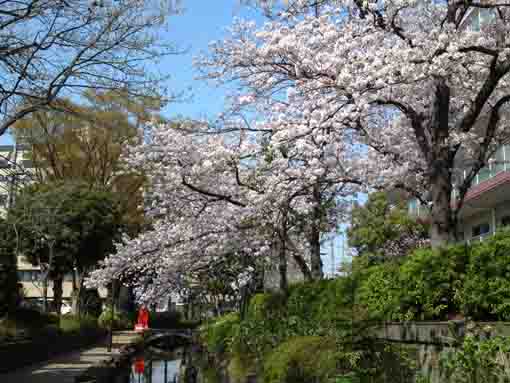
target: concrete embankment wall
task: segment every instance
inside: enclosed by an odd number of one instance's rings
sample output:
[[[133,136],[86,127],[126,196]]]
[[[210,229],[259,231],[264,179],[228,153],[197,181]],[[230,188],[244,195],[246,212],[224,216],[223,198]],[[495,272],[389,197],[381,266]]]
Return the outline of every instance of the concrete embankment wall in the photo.
[[[455,340],[463,337],[466,332],[466,322],[462,321],[436,322],[388,322],[375,325],[372,330],[375,338],[408,347],[412,347],[415,351],[417,366],[423,376],[429,378],[431,383],[442,383],[447,381],[444,372],[441,368],[439,360],[442,351],[451,350],[454,346]],[[510,337],[510,322],[478,322],[475,326],[488,330],[484,333],[486,337],[498,336],[503,336]]]

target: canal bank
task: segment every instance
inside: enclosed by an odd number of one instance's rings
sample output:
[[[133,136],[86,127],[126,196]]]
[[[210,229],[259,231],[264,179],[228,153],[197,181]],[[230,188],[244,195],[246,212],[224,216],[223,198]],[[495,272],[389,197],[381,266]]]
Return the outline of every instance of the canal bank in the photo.
[[[122,350],[129,345],[133,345],[141,339],[139,334],[132,331],[120,331],[114,333],[113,344],[113,350],[110,354],[107,350],[107,341],[105,340],[94,346],[81,350],[60,355],[48,361],[43,362],[8,373],[4,374],[0,374],[0,382],[5,383],[75,383],[77,377],[84,374],[88,370],[92,368],[108,362],[115,356],[119,355]],[[47,347],[52,347],[48,343]]]

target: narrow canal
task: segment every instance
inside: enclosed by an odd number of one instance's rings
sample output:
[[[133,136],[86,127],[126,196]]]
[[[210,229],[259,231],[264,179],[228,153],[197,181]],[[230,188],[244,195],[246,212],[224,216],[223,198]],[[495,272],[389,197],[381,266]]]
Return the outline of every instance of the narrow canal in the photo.
[[[172,337],[168,339],[162,338],[160,342],[147,346],[143,351],[131,356],[129,361],[109,383],[231,383],[232,381],[225,367],[214,366],[200,347],[191,343],[185,346],[172,346]],[[337,380],[330,382],[355,383],[408,383],[415,382],[415,380],[401,376],[402,370],[397,368],[398,373],[396,375],[394,365],[392,373],[382,378],[374,379],[349,379]],[[255,376],[245,379],[245,383],[257,381]],[[300,380],[294,383],[304,383]]]
[[[200,346],[193,344],[188,344],[184,341],[176,341],[176,337],[161,338],[155,343],[148,345],[140,352],[132,356],[129,360],[114,377],[109,383],[229,383],[233,381],[226,366],[218,366],[216,361],[211,360]],[[409,367],[399,363],[392,357],[393,353],[382,352],[378,354],[376,365],[366,365],[367,370],[377,365],[384,365],[383,372],[373,376],[357,377],[328,380],[328,383],[338,382],[347,383],[414,383],[418,381],[417,377]],[[250,376],[242,381],[246,383],[258,381],[255,376]],[[442,379],[430,377],[429,382],[442,383]],[[312,383],[297,379],[292,383]]]
[[[180,376],[180,371],[182,363],[182,350],[175,350],[177,351],[160,354],[148,352],[133,357],[129,367],[129,383],[182,383]]]
[[[197,383],[201,380],[198,379],[199,368],[195,364],[201,354],[197,347],[189,344],[183,345],[183,341],[175,343],[176,338],[171,336],[167,338],[161,338],[158,342],[149,344],[140,352],[131,356],[129,363],[125,364],[112,380],[110,383]]]

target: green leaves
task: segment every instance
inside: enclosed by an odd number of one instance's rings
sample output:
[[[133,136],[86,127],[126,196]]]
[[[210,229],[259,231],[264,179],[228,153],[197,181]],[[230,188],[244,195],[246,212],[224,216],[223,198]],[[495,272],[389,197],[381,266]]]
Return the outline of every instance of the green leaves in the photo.
[[[510,339],[505,337],[498,336],[490,338],[483,337],[483,330],[474,328],[464,338],[460,346],[456,348],[450,349],[441,353],[440,363],[448,381],[454,383],[503,382],[507,382],[510,374],[509,360],[510,350]]]
[[[495,237],[488,239],[470,248],[466,279],[456,298],[465,313],[475,319],[483,319],[510,320],[510,280],[508,277],[508,273],[510,266],[510,233],[508,230],[497,234]]]
[[[361,272],[362,280],[358,295],[359,303],[364,306],[372,319],[391,320],[413,319],[417,320],[440,319],[447,319],[448,314],[463,314],[477,320],[510,320],[510,282],[508,275],[510,264],[510,231],[504,231],[493,237],[471,247],[460,245],[435,250],[427,249],[419,249],[399,262],[388,262],[374,266],[365,266]]]
[[[16,203],[9,213],[9,220],[19,227],[23,254],[36,264],[39,260],[46,261],[48,254],[48,243],[40,239],[44,238],[54,240],[54,251],[59,268],[68,268],[77,266],[83,269],[91,266],[113,249],[113,242],[120,233],[122,226],[121,215],[117,198],[110,192],[92,189],[87,185],[80,183],[61,182],[57,183],[34,184],[22,190],[16,199]]]
[[[464,281],[466,254],[463,247],[457,246],[439,250],[419,249],[399,263],[395,262],[389,262],[367,268],[363,273],[363,279],[359,293],[359,301],[366,309],[372,319],[389,320],[411,320],[446,319],[447,313],[458,312],[460,309],[455,298],[458,294],[458,290]]]
[[[393,254],[388,254],[384,249],[392,249],[397,252],[399,256],[406,256],[408,251],[413,250],[413,246],[418,240],[427,238],[428,226],[415,220],[407,214],[406,207],[401,205],[395,206],[391,205],[385,193],[379,192],[371,193],[365,205],[354,208],[352,212],[352,219],[351,226],[348,232],[349,241],[349,245],[357,250],[358,255],[369,257],[371,263],[380,263],[381,260],[391,258]]]

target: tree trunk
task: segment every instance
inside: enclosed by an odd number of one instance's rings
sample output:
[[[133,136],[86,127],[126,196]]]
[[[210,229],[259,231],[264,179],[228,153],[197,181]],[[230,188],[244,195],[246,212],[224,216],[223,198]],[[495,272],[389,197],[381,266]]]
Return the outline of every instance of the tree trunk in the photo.
[[[282,292],[286,293],[288,292],[287,263],[286,250],[285,241],[279,240],[277,245],[278,257],[279,284],[279,287]]]
[[[42,281],[42,285],[43,305],[43,311],[44,313],[48,313],[48,276],[45,276]]]
[[[63,277],[62,273],[57,273],[57,274],[53,279],[53,290],[54,304],[57,316],[57,321],[59,328],[60,326],[60,322],[62,302],[63,290]]]
[[[81,316],[82,300],[83,283],[84,283],[83,273],[79,271],[75,271],[77,272],[73,272],[73,282],[72,303],[71,301],[73,315]]]
[[[431,178],[430,189],[432,205],[430,215],[431,213],[430,238],[432,247],[439,247],[449,242],[455,238],[455,228],[453,222],[452,216],[451,195],[452,191],[451,178],[448,169],[437,169],[436,170]]]
[[[310,269],[307,264],[305,259],[299,254],[294,253],[293,256],[294,261],[295,261],[303,275],[305,280],[306,281],[310,282],[314,279],[312,276]]]
[[[438,247],[444,245],[454,238],[456,229],[454,223],[451,204],[452,188],[452,178],[451,174],[454,164],[454,154],[450,153],[449,142],[449,121],[450,89],[444,79],[439,79],[436,84],[435,99],[432,120],[432,124],[430,130],[432,138],[432,151],[428,158],[430,173],[429,182],[430,197],[432,204],[430,214],[431,218],[430,235],[432,247]]]
[[[322,263],[320,251],[320,224],[322,220],[321,207],[321,200],[320,185],[316,184],[313,188],[313,196],[314,204],[312,216],[311,231],[309,240],[310,248],[310,253],[311,273],[312,279],[317,280],[322,279],[323,277]]]

